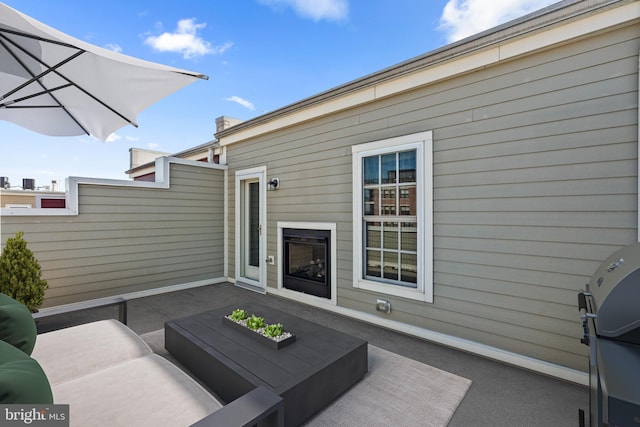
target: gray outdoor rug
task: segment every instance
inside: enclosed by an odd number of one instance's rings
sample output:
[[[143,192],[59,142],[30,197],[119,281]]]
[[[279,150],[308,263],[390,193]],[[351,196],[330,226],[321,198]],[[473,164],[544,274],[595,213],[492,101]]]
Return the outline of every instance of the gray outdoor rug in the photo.
[[[336,426],[346,427],[407,426],[420,426],[431,427],[446,426],[471,385],[471,380],[441,370],[369,344],[368,351],[369,370],[363,379],[305,425],[309,427]],[[164,330],[159,330],[141,336],[156,353],[167,356],[164,346]]]

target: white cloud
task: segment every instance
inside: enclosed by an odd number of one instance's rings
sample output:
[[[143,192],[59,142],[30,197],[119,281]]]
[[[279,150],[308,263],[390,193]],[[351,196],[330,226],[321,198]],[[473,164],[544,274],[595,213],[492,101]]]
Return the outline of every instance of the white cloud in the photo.
[[[145,44],[149,45],[154,49],[163,52],[176,52],[182,54],[185,59],[189,59],[209,54],[221,54],[231,47],[233,44],[229,42],[219,46],[212,46],[212,44],[198,36],[198,31],[206,28],[206,23],[197,24],[195,18],[179,20],[177,26],[174,32],[164,32],[157,36],[148,36],[145,41]]]
[[[449,42],[459,40],[519,17],[554,3],[559,0],[449,0],[443,10],[440,20],[440,29],[445,31]]]
[[[153,150],[157,149],[159,146],[159,144],[155,143],[147,143],[147,148]]]
[[[129,136],[125,136],[125,140],[128,141],[132,141],[134,142],[139,140],[139,137]]]
[[[275,9],[283,7],[290,7],[300,16],[304,18],[309,18],[315,21],[319,21],[323,19],[330,21],[338,21],[347,20],[349,13],[349,5],[348,0],[258,0],[260,3],[268,5]]]
[[[105,142],[115,142],[121,140],[122,138],[121,136],[115,133],[111,133],[107,138]]]
[[[110,43],[106,45],[105,48],[111,50],[115,52],[120,53],[122,52],[122,48],[117,44]]]
[[[255,109],[254,104],[249,101],[244,99],[237,96],[232,96],[228,98],[226,98],[227,101],[234,102],[252,111],[256,110]]]

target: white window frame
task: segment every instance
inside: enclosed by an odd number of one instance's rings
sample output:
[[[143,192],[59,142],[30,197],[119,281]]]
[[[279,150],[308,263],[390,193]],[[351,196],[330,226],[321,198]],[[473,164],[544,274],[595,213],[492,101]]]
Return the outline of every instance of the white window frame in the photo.
[[[433,302],[433,163],[432,132],[429,131],[352,146],[353,209],[353,287],[379,293],[428,302]],[[369,280],[364,277],[363,264],[363,158],[376,155],[416,149],[416,174],[417,194],[416,207],[418,234],[418,279],[417,288],[409,288],[401,285]]]

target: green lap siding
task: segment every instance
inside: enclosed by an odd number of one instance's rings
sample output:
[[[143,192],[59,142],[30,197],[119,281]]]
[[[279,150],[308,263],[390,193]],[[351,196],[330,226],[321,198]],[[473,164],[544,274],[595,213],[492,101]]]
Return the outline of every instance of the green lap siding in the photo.
[[[223,277],[224,261],[224,171],[171,163],[171,184],[169,189],[154,189],[126,186],[79,184],[79,216],[3,216],[2,221],[2,242],[19,230],[25,231],[25,238],[42,266],[43,278],[48,280],[49,288],[46,292],[45,307],[97,298]]]

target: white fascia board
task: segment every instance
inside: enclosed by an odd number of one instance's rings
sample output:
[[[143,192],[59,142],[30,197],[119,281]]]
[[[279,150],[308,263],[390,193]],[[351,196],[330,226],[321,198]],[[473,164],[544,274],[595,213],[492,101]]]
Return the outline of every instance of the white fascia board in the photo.
[[[99,178],[81,177],[68,177],[66,180],[66,209],[50,208],[15,209],[5,208],[0,209],[0,216],[77,216],[79,212],[79,199],[78,201],[79,187],[81,184],[135,188],[166,189],[170,189],[170,164],[179,164],[197,167],[222,170],[227,170],[227,166],[166,156],[156,159],[156,177],[154,182],[125,180],[119,180]]]
[[[635,2],[611,10],[592,15],[586,18],[567,23],[561,26],[555,27],[543,32],[535,33],[525,38],[505,43],[500,46],[500,60],[505,60],[533,51],[542,49],[613,27],[640,18],[640,2]]]
[[[496,63],[500,62],[500,51],[498,47],[495,47],[477,52],[471,55],[465,55],[453,60],[449,60],[436,64],[402,77],[375,85],[377,99],[393,95],[442,80],[451,78],[457,75],[463,74]]]
[[[226,136],[219,140],[220,146],[226,146],[245,139],[273,131],[310,120],[358,105],[376,100],[375,87],[368,87],[347,94],[335,99],[305,108],[260,125],[241,131]]]
[[[635,2],[607,11],[585,16],[584,18],[551,27],[547,30],[523,35],[511,41],[505,41],[494,46],[467,53],[401,76],[372,85],[297,111],[231,134],[218,140],[221,146],[225,146],[297,124],[403,92],[489,66],[523,55],[586,36],[592,33],[628,23],[640,18],[640,2]]]

